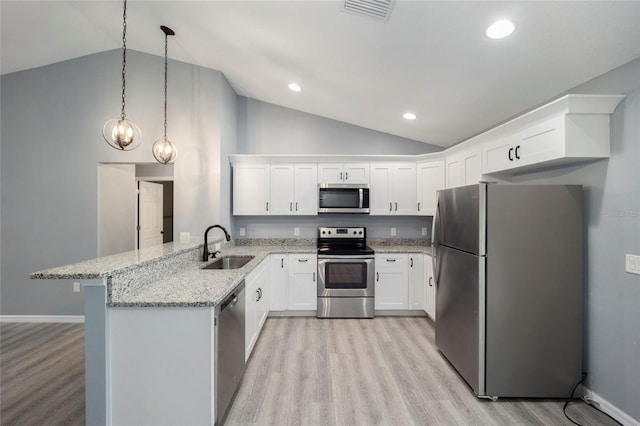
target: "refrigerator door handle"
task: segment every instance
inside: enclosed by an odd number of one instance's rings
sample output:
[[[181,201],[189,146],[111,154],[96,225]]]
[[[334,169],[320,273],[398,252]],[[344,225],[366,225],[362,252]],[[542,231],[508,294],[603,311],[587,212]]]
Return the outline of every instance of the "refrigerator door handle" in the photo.
[[[440,204],[439,195],[438,193],[436,205],[436,210],[433,221],[433,228],[432,235],[433,233],[432,250],[432,261],[433,267],[434,279],[436,286],[436,290],[439,286],[438,273],[438,263],[437,248],[439,244],[439,239],[441,235],[440,230]]]

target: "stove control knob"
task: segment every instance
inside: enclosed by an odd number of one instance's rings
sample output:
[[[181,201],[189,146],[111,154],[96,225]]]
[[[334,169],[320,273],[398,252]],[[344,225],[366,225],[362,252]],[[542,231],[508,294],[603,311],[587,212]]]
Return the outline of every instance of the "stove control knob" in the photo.
[[[323,235],[327,232],[323,230],[322,233]]]
[[[354,236],[356,233],[357,235],[357,231],[353,231]]]
[[[328,234],[331,234],[331,231],[328,231]]]
[[[363,233],[363,231],[359,231],[359,234],[362,235]]]

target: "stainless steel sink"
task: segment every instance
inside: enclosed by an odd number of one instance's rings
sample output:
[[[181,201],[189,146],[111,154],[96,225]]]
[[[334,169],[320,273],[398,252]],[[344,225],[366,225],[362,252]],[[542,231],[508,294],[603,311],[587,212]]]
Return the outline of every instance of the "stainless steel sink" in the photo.
[[[216,269],[220,270],[237,269],[242,267],[254,258],[254,256],[227,256],[221,257],[201,269]]]

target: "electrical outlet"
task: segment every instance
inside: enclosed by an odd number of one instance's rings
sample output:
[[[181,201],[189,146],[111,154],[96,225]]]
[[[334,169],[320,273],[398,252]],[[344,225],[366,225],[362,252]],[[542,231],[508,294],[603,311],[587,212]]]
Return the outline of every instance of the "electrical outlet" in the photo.
[[[246,229],[244,227],[240,227],[242,228],[239,228],[239,235],[241,236],[245,236],[246,234]]]
[[[422,227],[421,230],[422,237],[423,236],[427,236],[427,229],[426,227]]]
[[[299,236],[300,234],[300,228],[296,227],[294,229],[294,234],[295,236]]]
[[[625,270],[627,273],[636,274],[640,275],[640,256],[628,254],[626,254],[626,265]]]
[[[391,236],[396,236],[396,228],[394,227],[395,228],[391,228]]]
[[[80,291],[80,282],[73,282],[73,292],[75,293],[79,293]]]
[[[190,232],[180,232],[180,243],[189,243],[190,241]]]

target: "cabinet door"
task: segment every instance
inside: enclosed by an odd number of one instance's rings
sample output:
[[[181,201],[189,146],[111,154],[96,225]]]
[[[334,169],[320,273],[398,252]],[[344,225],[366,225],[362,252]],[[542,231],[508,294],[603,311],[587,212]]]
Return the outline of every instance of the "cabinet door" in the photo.
[[[379,163],[375,164],[371,164],[370,187],[370,215],[390,215],[394,214],[393,195],[393,165],[389,163]]]
[[[463,185],[463,175],[462,166],[463,164],[461,156],[455,155],[457,156],[448,157],[446,160],[446,187],[451,188],[461,186]]]
[[[291,254],[289,258],[288,304],[287,310],[317,310],[317,282],[316,284],[317,259],[315,255],[303,255]]]
[[[435,215],[436,201],[437,191],[445,188],[445,164],[444,160],[439,160],[417,164],[417,214],[424,216],[431,216]]]
[[[257,282],[254,275],[253,277],[251,273],[246,279],[245,294],[245,362],[247,361],[258,337],[258,316],[258,309],[259,293],[257,289]]]
[[[425,310],[425,286],[426,284],[424,264],[424,255],[422,254],[411,253],[408,255],[409,261],[408,275],[409,283],[409,309],[416,310]]]
[[[483,173],[492,173],[497,172],[511,168],[515,159],[514,146],[513,142],[516,140],[512,137],[506,137],[501,139],[485,143],[482,147],[483,164],[482,169]]]
[[[519,146],[518,151],[518,166],[530,165],[564,157],[565,155],[565,115],[560,115],[530,127],[520,132],[516,136],[515,145]]]
[[[270,181],[270,168],[268,164],[236,164],[233,169],[233,215],[269,215]]]
[[[270,168],[270,215],[292,215],[294,208],[294,168],[293,164],[272,164]]]
[[[393,213],[397,215],[416,215],[417,210],[416,189],[416,164],[412,163],[399,163],[394,166],[393,179],[394,209]]]
[[[301,164],[295,164],[295,186],[294,209],[294,214],[299,215],[317,215],[318,203],[318,168],[316,163],[303,163]]]
[[[426,255],[425,256],[426,293],[425,296],[425,311],[430,318],[435,321],[436,319],[436,288],[434,280],[433,269],[433,260],[432,256]]]
[[[287,307],[287,293],[288,271],[288,255],[284,254],[270,255],[269,293],[270,297],[270,311],[285,311]]]
[[[407,262],[408,258],[407,254],[399,254],[389,255],[386,254],[382,255],[375,255],[376,280],[375,297],[375,309],[380,310],[391,310],[408,309],[408,279]]]
[[[269,270],[269,262],[265,258],[259,267],[260,268],[257,287],[258,293],[258,298],[256,320],[257,336],[259,336],[268,315],[270,307],[269,303],[270,299],[269,278],[268,274]]]
[[[344,173],[343,178],[344,183],[359,184],[366,184],[370,183],[369,173],[370,171],[370,167],[369,163],[347,163],[343,165],[343,169]]]
[[[344,174],[343,169],[343,163],[318,163],[318,175],[317,179],[318,183],[343,183],[343,178]]]
[[[463,169],[462,167],[463,175],[463,179],[464,185],[468,185],[477,183],[481,180],[481,176],[480,147],[474,147],[473,149],[465,150],[462,155]]]

